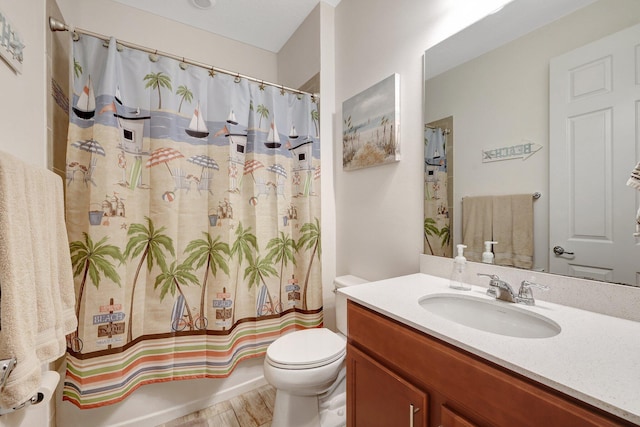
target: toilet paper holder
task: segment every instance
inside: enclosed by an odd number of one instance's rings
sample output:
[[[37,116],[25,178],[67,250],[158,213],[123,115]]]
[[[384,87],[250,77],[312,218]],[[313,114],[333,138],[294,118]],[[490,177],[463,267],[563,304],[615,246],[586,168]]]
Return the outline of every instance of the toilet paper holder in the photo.
[[[8,359],[0,360],[0,389],[1,391],[6,382],[9,375],[14,368],[17,362],[15,357]],[[0,407],[0,416],[19,410],[31,405],[41,403],[44,399],[44,394],[38,391],[36,394],[26,401],[14,407],[7,409]]]
[[[6,409],[0,407],[0,416],[5,415],[24,408],[28,406],[40,403],[44,400],[44,393],[38,392],[28,400],[12,408]]]
[[[14,357],[8,359],[0,360],[0,390],[3,389],[9,375],[14,368],[17,362],[16,358]]]

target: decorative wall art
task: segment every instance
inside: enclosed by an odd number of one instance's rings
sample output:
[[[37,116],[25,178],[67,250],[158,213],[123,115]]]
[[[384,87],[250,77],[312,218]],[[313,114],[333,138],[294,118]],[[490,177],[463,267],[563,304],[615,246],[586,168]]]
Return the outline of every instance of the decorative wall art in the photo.
[[[0,10],[0,55],[5,61],[15,72],[19,74],[22,72],[23,54],[23,50],[25,46],[21,38],[4,13]]]
[[[399,118],[399,74],[394,74],[362,92],[343,102],[343,169],[349,171],[394,162],[400,160],[400,150],[398,138]]]

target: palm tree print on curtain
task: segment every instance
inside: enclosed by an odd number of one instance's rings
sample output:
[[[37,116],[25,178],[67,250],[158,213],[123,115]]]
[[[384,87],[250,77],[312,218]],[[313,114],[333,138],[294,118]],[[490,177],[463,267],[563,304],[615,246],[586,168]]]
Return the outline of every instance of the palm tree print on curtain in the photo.
[[[184,251],[190,255],[184,262],[193,269],[195,263],[195,269],[199,269],[206,264],[201,282],[201,293],[199,311],[201,313],[205,313],[205,306],[207,283],[210,270],[212,277],[216,277],[219,269],[223,271],[228,277],[229,273],[229,268],[227,260],[232,256],[228,244],[221,241],[219,236],[213,239],[209,233],[203,232],[205,239],[198,239],[190,242]]]
[[[286,331],[322,325],[320,206],[321,177],[317,106],[310,96],[289,93],[277,88],[194,67],[183,67],[166,57],[153,63],[147,54],[126,48],[119,52],[113,39],[106,50],[101,40],[84,35],[74,45],[74,106],[90,75],[95,94],[95,113],[81,116],[71,111],[67,165],[67,223],[78,297],[79,330],[67,358],[68,372],[62,397],[81,408],[104,406],[120,401],[142,384],[196,377],[225,377],[244,359],[263,355],[269,343]],[[270,129],[278,129],[279,144],[272,136],[266,141]],[[198,133],[190,129],[191,122],[198,122]],[[287,135],[295,127],[297,135]]]

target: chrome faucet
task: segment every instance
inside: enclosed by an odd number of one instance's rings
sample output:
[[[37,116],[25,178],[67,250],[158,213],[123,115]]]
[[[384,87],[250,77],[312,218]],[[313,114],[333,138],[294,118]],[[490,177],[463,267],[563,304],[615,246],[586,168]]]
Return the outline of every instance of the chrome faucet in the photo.
[[[491,274],[478,273],[478,276],[485,276],[490,278],[489,288],[486,292],[486,294],[495,298],[496,299],[508,302],[517,303],[533,306],[535,302],[531,288],[534,287],[543,290],[549,290],[548,286],[535,283],[524,280],[521,283],[517,297],[512,287],[506,282],[500,279],[497,275]]]
[[[492,274],[488,274],[478,273],[478,276],[485,276],[490,278],[489,285],[490,286],[486,293],[488,295],[500,300],[508,302],[516,302],[516,296],[511,286],[506,282],[502,280],[496,275]]]

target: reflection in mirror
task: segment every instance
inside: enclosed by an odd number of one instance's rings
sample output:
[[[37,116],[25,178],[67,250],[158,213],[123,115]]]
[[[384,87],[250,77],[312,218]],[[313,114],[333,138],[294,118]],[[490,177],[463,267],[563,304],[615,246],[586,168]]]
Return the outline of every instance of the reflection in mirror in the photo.
[[[636,163],[640,139],[636,134],[637,112],[631,117],[578,112],[579,117],[590,117],[590,121],[575,120],[567,106],[555,99],[571,99],[573,89],[582,91],[575,100],[587,103],[609,90],[597,82],[609,79],[606,63],[590,61],[591,67],[582,64],[576,68],[590,71],[580,74],[572,74],[581,87],[564,88],[555,86],[550,95],[550,81],[569,81],[570,67],[559,77],[550,74],[550,64],[560,64],[582,49],[640,23],[640,3],[636,0],[514,0],[497,13],[480,21],[425,52],[424,85],[425,138],[425,253],[451,257],[451,248],[462,241],[462,199],[466,197],[541,193],[542,197],[533,203],[533,270],[542,271],[637,285],[638,243],[634,237],[636,210],[640,193],[624,185]],[[435,188],[429,177],[433,147],[428,150],[431,127],[451,130],[444,140],[446,154],[445,171],[440,164],[436,175],[447,173],[437,181],[446,183],[447,201],[432,203]],[[504,148],[510,155],[499,161],[487,161],[485,153]],[[574,193],[561,189],[578,181],[588,188]],[[620,161],[611,157],[622,147],[631,148]],[[612,247],[617,240],[623,240],[629,249],[620,251]],[[629,75],[635,78],[636,59],[628,61]],[[621,130],[616,127],[619,122],[631,123],[632,131]],[[614,261],[605,261],[604,253],[614,253]],[[554,246],[561,246],[565,254],[553,253]],[[635,108],[637,97],[624,100]],[[571,154],[563,160],[557,150]],[[443,184],[439,184],[438,196],[444,195]],[[451,120],[451,125],[440,124],[443,119]],[[609,110],[600,104],[595,111]],[[620,224],[624,230],[615,231],[615,224]],[[614,70],[622,68],[616,59]],[[620,198],[614,201],[613,188]]]
[[[425,245],[424,252],[431,255],[452,257],[451,232],[451,219],[453,215],[453,207],[450,202],[453,198],[453,117],[448,117],[443,119],[426,124],[424,132],[425,154],[424,185],[424,236]]]

